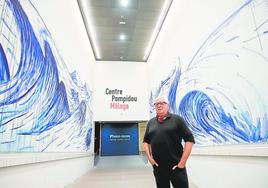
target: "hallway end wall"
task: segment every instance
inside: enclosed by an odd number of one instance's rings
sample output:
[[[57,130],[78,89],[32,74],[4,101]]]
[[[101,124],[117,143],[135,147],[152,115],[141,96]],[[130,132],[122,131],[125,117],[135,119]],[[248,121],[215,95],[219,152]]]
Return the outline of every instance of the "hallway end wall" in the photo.
[[[149,111],[148,76],[148,67],[146,63],[142,62],[101,62],[96,62],[95,69],[95,84],[93,96],[93,113],[94,111],[93,117],[94,121],[98,121],[102,122],[109,121],[147,121],[149,117]]]

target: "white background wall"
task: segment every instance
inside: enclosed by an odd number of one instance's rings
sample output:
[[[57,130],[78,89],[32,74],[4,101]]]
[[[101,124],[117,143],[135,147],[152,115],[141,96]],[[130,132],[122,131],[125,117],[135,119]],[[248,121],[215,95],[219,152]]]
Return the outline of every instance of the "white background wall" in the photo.
[[[93,106],[93,116],[94,121],[137,121],[148,120],[149,116],[148,97],[148,72],[146,63],[142,63],[134,62],[136,63],[120,62],[97,62],[95,66],[95,85],[93,99],[94,97]],[[118,89],[123,91],[123,95],[116,95],[116,97],[123,97],[127,95],[130,95],[137,98],[137,102],[126,102],[123,104],[127,104],[128,104],[129,108],[125,110],[119,109],[111,109],[110,104],[112,101],[112,95],[107,95],[105,92],[106,88],[113,89]]]

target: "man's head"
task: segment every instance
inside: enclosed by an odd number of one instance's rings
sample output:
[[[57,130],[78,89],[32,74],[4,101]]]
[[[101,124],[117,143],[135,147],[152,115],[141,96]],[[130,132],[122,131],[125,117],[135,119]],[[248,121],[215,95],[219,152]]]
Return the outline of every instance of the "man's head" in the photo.
[[[154,104],[156,110],[157,116],[162,116],[162,117],[167,115],[169,110],[169,102],[167,98],[163,96],[160,96],[156,98]]]

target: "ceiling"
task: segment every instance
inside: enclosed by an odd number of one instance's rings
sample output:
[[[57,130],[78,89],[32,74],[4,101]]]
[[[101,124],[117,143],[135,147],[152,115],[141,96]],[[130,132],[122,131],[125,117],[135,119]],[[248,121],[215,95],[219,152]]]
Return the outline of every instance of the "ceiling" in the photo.
[[[146,62],[166,16],[170,6],[171,6],[172,0],[77,0],[84,22],[95,57],[96,61],[131,61]]]

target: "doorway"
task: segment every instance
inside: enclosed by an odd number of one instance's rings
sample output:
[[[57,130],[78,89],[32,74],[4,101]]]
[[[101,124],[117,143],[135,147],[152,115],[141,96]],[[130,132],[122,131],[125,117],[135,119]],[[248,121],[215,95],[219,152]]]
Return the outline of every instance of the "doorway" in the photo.
[[[101,123],[99,122],[95,122],[95,127],[94,142],[94,150],[95,156],[98,156],[100,151],[100,131]]]
[[[105,123],[101,124],[101,153],[100,151],[101,156],[110,156],[129,155],[139,155],[139,140],[138,123],[136,122],[129,122],[125,123],[119,122],[121,123]]]

